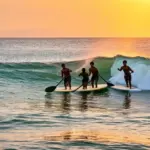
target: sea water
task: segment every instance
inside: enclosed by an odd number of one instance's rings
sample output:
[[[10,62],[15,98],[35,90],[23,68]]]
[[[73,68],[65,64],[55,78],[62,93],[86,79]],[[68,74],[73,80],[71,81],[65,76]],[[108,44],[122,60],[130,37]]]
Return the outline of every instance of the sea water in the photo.
[[[149,43],[148,39],[79,39],[0,39],[0,149],[27,150],[33,149],[40,150],[82,150],[105,149],[109,150],[126,149],[133,149],[137,150],[150,149],[150,76]],[[121,66],[124,58],[135,72],[132,76],[133,80],[133,85],[141,89],[143,92],[133,93],[120,92],[109,88],[100,92],[88,93],[69,93],[65,94],[61,93],[45,93],[44,90],[46,87],[56,85],[61,79],[60,75],[61,63],[66,63],[66,66],[73,70],[72,75],[72,85],[80,85],[82,80],[78,75],[84,66],[88,72],[90,60],[94,62],[100,73],[106,80],[110,80],[115,84],[124,84],[123,73],[116,70]],[[132,47],[132,53],[126,53],[126,57],[119,55],[125,55],[124,51],[130,52]],[[102,79],[98,83],[105,83]]]

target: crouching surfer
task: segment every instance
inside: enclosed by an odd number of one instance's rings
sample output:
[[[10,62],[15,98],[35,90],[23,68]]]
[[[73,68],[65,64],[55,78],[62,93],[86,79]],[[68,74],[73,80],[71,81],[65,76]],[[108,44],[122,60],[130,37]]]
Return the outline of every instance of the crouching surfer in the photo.
[[[132,86],[132,82],[131,84],[132,78],[131,73],[135,72],[127,65],[127,61],[125,59],[123,62],[123,66],[120,68],[117,69],[120,71],[122,71],[123,69],[124,73],[124,77],[126,84],[127,87],[130,87],[131,90]]]
[[[62,78],[64,78],[64,85],[66,90],[69,85],[70,91],[71,89],[71,77],[70,72],[71,72],[73,71],[68,68],[66,68],[65,64],[62,64],[62,68],[61,73]]]
[[[89,79],[88,73],[87,73],[85,68],[82,68],[82,72],[78,75],[83,77],[82,81],[83,89],[87,89],[87,87]]]

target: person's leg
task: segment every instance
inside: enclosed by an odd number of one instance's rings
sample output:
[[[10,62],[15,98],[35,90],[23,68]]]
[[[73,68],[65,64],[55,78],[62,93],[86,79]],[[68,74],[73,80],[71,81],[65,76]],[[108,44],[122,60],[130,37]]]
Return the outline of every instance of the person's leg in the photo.
[[[71,77],[72,76],[68,77],[68,84],[71,91]]]
[[[125,82],[126,82],[126,86],[129,87],[128,83],[128,79],[127,76],[124,76]]]
[[[85,84],[83,79],[82,82],[83,89],[85,89]]]
[[[97,89],[99,77],[96,77],[95,80],[95,86]]]
[[[132,83],[131,82],[132,78],[130,74],[129,76],[129,85],[131,90],[132,86]]]
[[[92,79],[91,83],[93,89],[94,87],[94,81]]]
[[[68,79],[64,78],[64,83],[65,91],[67,88],[67,80]]]
[[[87,89],[88,81],[85,81],[84,86],[85,84],[84,88],[85,86],[85,89]]]
[[[87,89],[86,84],[86,82],[84,82],[84,89]]]
[[[92,76],[91,81],[92,88],[94,88],[94,76],[93,78]]]

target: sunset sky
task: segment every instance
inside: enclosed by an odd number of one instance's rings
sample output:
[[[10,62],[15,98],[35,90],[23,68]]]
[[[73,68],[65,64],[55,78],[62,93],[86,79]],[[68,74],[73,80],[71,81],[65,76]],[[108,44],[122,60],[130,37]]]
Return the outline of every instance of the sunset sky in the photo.
[[[3,37],[150,37],[150,0],[0,0],[0,36]]]

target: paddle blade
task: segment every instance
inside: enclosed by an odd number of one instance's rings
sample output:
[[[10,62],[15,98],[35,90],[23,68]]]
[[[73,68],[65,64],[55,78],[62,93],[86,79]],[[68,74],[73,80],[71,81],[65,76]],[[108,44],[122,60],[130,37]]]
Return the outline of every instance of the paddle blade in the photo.
[[[45,92],[53,92],[56,88],[56,86],[49,86],[51,87],[47,87],[45,90]]]
[[[110,86],[114,86],[114,84],[107,82],[107,85]]]

